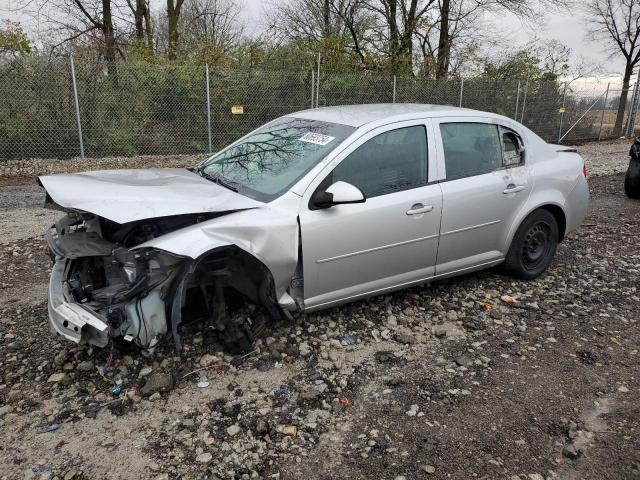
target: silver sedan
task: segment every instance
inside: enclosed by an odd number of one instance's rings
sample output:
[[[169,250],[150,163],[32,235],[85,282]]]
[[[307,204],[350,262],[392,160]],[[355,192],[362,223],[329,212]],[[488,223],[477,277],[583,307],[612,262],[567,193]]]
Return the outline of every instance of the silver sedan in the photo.
[[[179,350],[181,323],[198,320],[220,331],[229,349],[243,350],[251,344],[257,326],[297,311],[309,312],[385,292],[498,265],[508,274],[524,279],[533,279],[548,269],[560,241],[583,222],[589,201],[585,162],[573,149],[547,143],[523,125],[500,115],[454,107],[411,104],[382,104],[320,108],[296,113],[273,120],[190,169],[162,169],[103,171],[40,177],[49,205],[68,212],[46,235],[55,262],[50,284],[49,313],[52,329],[70,340],[104,346],[117,336],[151,349],[170,331]]]

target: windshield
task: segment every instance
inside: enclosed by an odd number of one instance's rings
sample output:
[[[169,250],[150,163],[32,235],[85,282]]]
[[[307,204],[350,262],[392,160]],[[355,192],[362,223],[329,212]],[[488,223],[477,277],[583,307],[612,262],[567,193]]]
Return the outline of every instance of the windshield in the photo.
[[[264,126],[229,148],[203,162],[194,170],[206,177],[238,192],[261,201],[271,201],[286,191],[354,131],[355,127],[312,120],[284,117]]]

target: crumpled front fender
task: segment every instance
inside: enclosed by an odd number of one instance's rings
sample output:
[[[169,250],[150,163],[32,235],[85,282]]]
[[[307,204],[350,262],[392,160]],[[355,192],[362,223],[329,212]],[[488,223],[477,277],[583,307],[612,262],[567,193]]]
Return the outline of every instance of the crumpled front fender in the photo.
[[[161,236],[137,246],[133,249],[153,248],[179,256],[197,259],[206,253],[217,248],[234,245],[255,257],[267,267],[273,276],[277,297],[280,298],[286,291],[294,274],[298,259],[298,229],[297,218],[291,212],[272,207],[266,206],[259,209],[241,211],[196,224]]]

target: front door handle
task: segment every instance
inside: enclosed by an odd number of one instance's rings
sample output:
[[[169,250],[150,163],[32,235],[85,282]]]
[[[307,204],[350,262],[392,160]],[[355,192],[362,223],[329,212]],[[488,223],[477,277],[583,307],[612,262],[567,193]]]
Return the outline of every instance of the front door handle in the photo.
[[[406,212],[407,215],[416,215],[430,212],[434,209],[434,205],[430,205],[424,206],[423,204],[419,203],[413,205],[412,208],[407,211]]]
[[[526,187],[525,185],[521,185],[509,184],[503,192],[503,194],[507,194],[516,193],[521,191],[525,189]]]

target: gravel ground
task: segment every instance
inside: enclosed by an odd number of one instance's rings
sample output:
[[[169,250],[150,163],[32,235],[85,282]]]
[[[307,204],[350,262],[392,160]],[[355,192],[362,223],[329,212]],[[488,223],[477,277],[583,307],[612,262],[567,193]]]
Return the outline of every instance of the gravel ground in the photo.
[[[46,317],[46,285],[49,263],[41,237],[35,234],[52,220],[39,208],[42,198],[33,187],[0,186],[0,212],[16,214],[0,227],[0,262],[4,273],[0,281],[0,478],[95,479],[114,478],[198,479],[202,478],[507,479],[640,479],[640,414],[638,374],[640,248],[640,203],[624,197],[622,186],[628,142],[580,146],[589,164],[593,206],[584,226],[564,241],[548,273],[531,282],[511,280],[491,270],[371,299],[272,325],[251,356],[236,358],[223,354],[215,338],[193,324],[184,335],[184,354],[177,359],[168,341],[151,355],[117,344],[113,350],[78,347],[49,335]],[[4,185],[24,184],[34,174],[25,163],[4,176]],[[160,158],[126,162],[130,165],[164,165]],[[123,392],[115,396],[110,389],[119,382]],[[20,231],[7,225],[26,225]],[[105,160],[97,168],[111,166]]]
[[[626,139],[621,140],[609,141],[595,143],[591,143],[578,147],[578,150],[585,159],[589,170],[590,175],[610,175],[616,173],[625,173],[629,163],[629,158],[628,154],[631,142]]]

